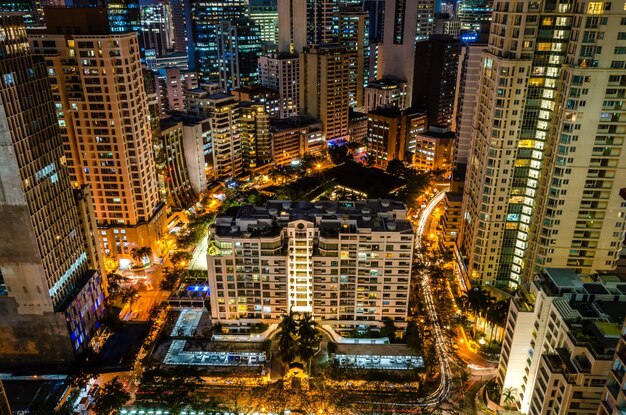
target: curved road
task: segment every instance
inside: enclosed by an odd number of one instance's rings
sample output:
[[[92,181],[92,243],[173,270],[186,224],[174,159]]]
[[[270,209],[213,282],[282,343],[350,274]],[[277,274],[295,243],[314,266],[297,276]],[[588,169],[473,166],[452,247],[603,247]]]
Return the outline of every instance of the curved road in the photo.
[[[443,333],[434,303],[430,282],[430,276],[427,271],[422,271],[420,275],[421,279],[420,282],[426,307],[427,316],[429,321],[432,326],[432,332],[435,338],[435,344],[437,355],[439,359],[441,378],[441,382],[437,389],[428,396],[422,400],[421,406],[429,406],[438,404],[445,400],[451,389],[452,377],[450,366],[450,360],[447,348],[448,342]],[[415,242],[416,255],[421,259],[422,236],[424,235],[427,222],[432,212],[445,196],[446,187],[435,195],[421,212],[418,223]]]

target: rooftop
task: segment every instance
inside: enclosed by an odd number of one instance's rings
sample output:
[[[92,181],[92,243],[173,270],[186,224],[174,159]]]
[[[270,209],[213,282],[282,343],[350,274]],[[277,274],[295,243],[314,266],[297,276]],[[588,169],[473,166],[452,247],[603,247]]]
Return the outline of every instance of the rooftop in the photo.
[[[286,201],[272,200],[262,207],[250,205],[244,205],[230,208],[224,213],[217,216],[213,227],[218,236],[229,237],[275,237],[280,235],[282,229],[291,222],[302,220],[314,223],[320,228],[320,232],[326,236],[336,236],[342,233],[355,233],[360,229],[369,229],[373,231],[387,231],[413,234],[412,226],[405,218],[405,207],[401,202],[382,199],[370,199],[363,201],[321,201],[313,203],[306,201]]]
[[[67,386],[65,380],[2,380],[10,408],[16,413],[27,413],[36,409],[49,408],[54,408],[61,398]]]
[[[313,118],[300,116],[302,117],[291,117],[283,119],[270,119],[270,131],[281,131],[304,127],[318,124],[321,122],[318,120]]]
[[[394,89],[402,86],[406,86],[406,82],[398,81],[390,79],[386,78],[388,79],[383,79],[369,82],[367,88],[386,89]]]

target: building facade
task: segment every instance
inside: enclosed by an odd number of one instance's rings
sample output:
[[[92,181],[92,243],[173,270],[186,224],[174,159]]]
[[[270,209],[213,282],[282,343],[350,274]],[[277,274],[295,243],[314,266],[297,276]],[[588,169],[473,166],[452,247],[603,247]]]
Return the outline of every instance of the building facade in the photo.
[[[86,8],[82,9],[54,9],[58,14],[48,13],[48,33],[28,35],[34,52],[45,54],[65,150],[69,175],[75,187],[88,183],[92,189],[96,216],[101,233],[105,255],[129,256],[131,248],[154,245],[164,228],[164,214],[159,197],[153,149],[152,133],[147,100],[140,60],[138,39],[135,33],[116,35],[108,34],[106,22],[102,24],[100,9]],[[64,24],[76,13],[90,15],[89,26],[81,28],[84,35],[56,33],[57,29],[75,28]]]
[[[461,42],[449,36],[443,35],[432,35],[428,40],[416,43],[415,58],[415,69],[412,94],[412,106],[426,109],[429,125],[445,128],[452,126],[454,115],[454,104],[456,93],[456,83],[461,46]]]
[[[267,49],[275,49],[278,44],[278,33],[279,29],[278,20],[278,6],[276,0],[251,0],[249,3],[249,16],[259,27],[261,40]]]
[[[10,366],[67,363],[84,350],[97,328],[98,321],[105,313],[99,261],[88,249],[97,236],[93,234],[94,217],[80,210],[71,185],[67,159],[65,155],[45,61],[31,54],[22,18],[19,14],[0,14],[0,149],[0,222],[0,308],[1,318],[0,363]]]
[[[264,86],[278,91],[278,118],[286,118],[300,116],[300,58],[296,55],[279,53],[259,57],[258,61],[259,69],[259,83]]]
[[[407,83],[405,82],[399,82],[386,79],[387,80],[370,81],[365,88],[365,108],[368,112],[380,108],[396,107],[401,110],[406,109],[408,100]]]
[[[369,20],[369,16],[367,12],[363,11],[357,6],[344,6],[339,9],[337,18],[338,22],[338,42],[341,46],[345,47],[349,55],[350,62],[349,72],[350,70],[349,101],[350,107],[357,107],[362,108],[364,104],[364,88],[369,78],[369,35],[368,30]]]
[[[430,0],[389,0],[385,2],[382,60],[379,64],[382,77],[401,82],[406,82],[409,91],[413,91],[413,77],[415,57],[415,43],[427,40],[433,30],[434,2]],[[411,106],[411,96],[407,96],[407,107]]]
[[[245,171],[252,172],[258,167],[271,163],[272,148],[270,130],[270,118],[264,105],[246,101],[239,103],[240,115],[240,136],[242,148],[242,156],[243,168]]]
[[[221,88],[225,91],[230,91],[235,88],[239,88],[243,86],[256,84],[258,80],[258,58],[262,50],[259,26],[252,20],[248,18],[240,18],[242,19],[226,20],[221,21],[218,27],[218,48],[219,70],[219,81]]]
[[[305,47],[300,56],[300,108],[302,114],[321,120],[325,137],[328,141],[348,136],[349,93],[350,77],[350,56],[346,48],[336,45],[313,45]]]
[[[196,198],[189,176],[185,159],[184,144],[184,132],[183,121],[172,117],[161,119],[160,124],[160,138],[162,150],[162,161],[164,165],[163,173],[166,190],[166,195],[167,205],[174,210],[181,210],[186,208],[195,202]]]
[[[402,110],[392,107],[390,108],[380,109],[369,112],[368,117],[367,148],[368,156],[372,157],[376,166],[386,168],[389,161],[396,159],[410,163],[417,149],[418,136],[427,131],[427,118],[425,114],[412,109]]]
[[[406,220],[406,209],[401,203],[387,200],[370,200],[359,202],[304,202],[272,201],[262,208],[249,205],[234,208],[219,216],[211,230],[208,264],[209,284],[215,288],[211,293],[212,319],[225,322],[240,321],[246,322],[277,321],[290,310],[298,312],[309,312],[327,324],[350,326],[365,324],[380,324],[384,318],[390,318],[399,326],[406,325],[414,235],[411,224]]]
[[[324,142],[321,123],[319,121],[302,117],[294,117],[286,119],[271,120],[270,124],[270,128],[272,152],[272,160],[275,165],[287,165],[297,160],[305,153],[319,153],[324,147]]]
[[[606,2],[599,10],[596,3],[559,3],[557,7],[526,2],[511,3],[495,1],[488,49],[483,54],[479,91],[464,200],[464,220],[462,246],[470,277],[476,284],[492,284],[513,289],[531,277],[537,266],[571,267],[581,274],[615,268],[621,242],[624,238],[624,201],[619,194],[619,178],[625,174],[624,140],[615,134],[624,128],[618,99],[622,90],[620,83],[626,72],[620,54],[626,43],[619,29],[626,12],[616,3]]]
[[[476,106],[476,101],[479,90],[479,84],[481,60],[481,51],[486,48],[487,43],[463,43],[460,53],[457,80],[457,88],[455,108],[455,131],[457,135],[457,139],[455,143],[455,154],[454,156],[455,164],[467,164],[470,151],[473,117]]]
[[[626,319],[621,331],[621,335],[605,387],[600,406],[596,415],[620,415],[626,411],[626,380],[624,375],[626,374]]]
[[[212,158],[212,176],[218,179],[231,179],[236,177],[243,173],[242,154],[241,131],[241,112],[237,101],[233,95],[227,94],[219,93],[217,94],[209,95],[207,101],[206,116],[209,120],[210,132],[210,138]]]
[[[220,22],[241,19],[246,17],[248,0],[216,0],[212,1],[192,1],[191,10],[194,56],[194,68],[200,73],[202,82],[219,82],[220,70],[220,61],[218,49],[219,38]]]

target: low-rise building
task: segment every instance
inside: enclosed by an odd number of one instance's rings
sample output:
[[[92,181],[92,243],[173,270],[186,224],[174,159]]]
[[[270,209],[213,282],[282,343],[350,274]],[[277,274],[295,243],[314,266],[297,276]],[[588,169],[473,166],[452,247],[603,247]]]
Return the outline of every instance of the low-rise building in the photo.
[[[371,199],[366,201],[322,202],[271,201],[260,207],[249,205],[234,207],[218,217],[210,230],[208,257],[208,274],[210,290],[212,320],[228,323],[234,322],[251,323],[262,321],[277,321],[290,310],[297,312],[310,312],[317,318],[336,327],[352,327],[360,325],[380,325],[383,318],[390,318],[401,328],[407,321],[411,269],[415,231],[406,217],[406,208],[401,202],[379,199]]]
[[[413,164],[416,168],[429,171],[438,170],[447,170],[451,168],[454,145],[455,133],[446,128],[430,127],[429,131],[416,134],[414,141],[408,144],[409,150],[413,155]]]
[[[354,111],[351,109],[349,113],[348,133],[350,137],[351,142],[361,143],[365,143],[367,136],[368,115],[365,113]]]
[[[277,120],[271,120],[270,127],[273,162],[278,165],[286,165],[300,158],[305,152],[316,153],[320,153],[324,145],[321,123],[317,120],[304,117],[290,117],[292,118]]]
[[[388,162],[395,159],[411,162],[412,158],[411,153],[415,152],[418,136],[427,130],[426,114],[413,109],[401,110],[395,107],[377,109],[368,113],[368,122],[367,141],[368,155],[374,158],[374,164],[382,168],[386,168]]]
[[[446,249],[454,250],[458,234],[460,230],[462,219],[462,205],[464,178],[464,168],[453,172],[449,191],[447,191],[444,199],[445,207],[440,220],[441,232],[442,237],[438,239]]]

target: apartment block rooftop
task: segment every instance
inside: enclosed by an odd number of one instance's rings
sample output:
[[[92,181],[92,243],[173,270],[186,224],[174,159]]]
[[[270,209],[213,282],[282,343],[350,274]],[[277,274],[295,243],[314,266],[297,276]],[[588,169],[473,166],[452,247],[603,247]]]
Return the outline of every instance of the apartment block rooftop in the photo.
[[[230,208],[224,213],[216,217],[214,228],[217,235],[225,237],[245,237],[274,236],[278,235],[283,227],[296,220],[305,220],[315,224],[323,235],[337,235],[341,233],[356,233],[366,229],[376,232],[390,232],[409,233],[413,232],[412,226],[406,218],[406,208],[402,202],[384,199],[371,199],[362,201],[320,201],[315,203],[304,201],[282,201],[274,200],[270,201],[264,206],[244,205]]]

